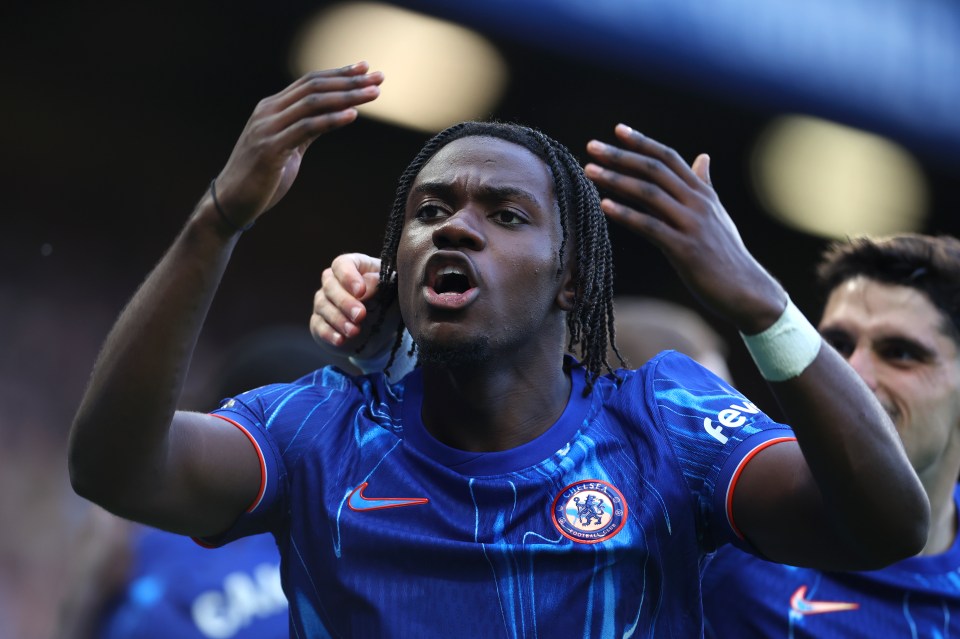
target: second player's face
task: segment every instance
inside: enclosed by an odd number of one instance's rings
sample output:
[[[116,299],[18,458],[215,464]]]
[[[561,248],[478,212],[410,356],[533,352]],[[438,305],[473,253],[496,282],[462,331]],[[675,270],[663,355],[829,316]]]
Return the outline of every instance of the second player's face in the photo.
[[[911,287],[887,284],[858,276],[842,284],[830,293],[820,324],[821,333],[847,360],[878,398],[891,417],[903,441],[910,461],[921,476],[934,470],[944,455],[960,446],[960,356],[956,342],[945,331],[946,318],[923,293]]]
[[[538,340],[546,315],[557,310],[557,297],[563,280],[557,274],[561,230],[549,167],[524,147],[496,138],[475,136],[460,139],[446,145],[423,167],[411,187],[397,258],[399,299],[405,324],[421,349],[492,352],[508,356]]]

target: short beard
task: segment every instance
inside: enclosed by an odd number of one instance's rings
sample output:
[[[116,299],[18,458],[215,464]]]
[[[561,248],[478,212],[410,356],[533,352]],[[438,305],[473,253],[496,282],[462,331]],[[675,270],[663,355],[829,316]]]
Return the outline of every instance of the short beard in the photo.
[[[448,368],[454,368],[483,363],[490,357],[489,339],[485,337],[478,337],[468,342],[451,347],[438,345],[433,343],[417,344],[417,357],[419,365]]]

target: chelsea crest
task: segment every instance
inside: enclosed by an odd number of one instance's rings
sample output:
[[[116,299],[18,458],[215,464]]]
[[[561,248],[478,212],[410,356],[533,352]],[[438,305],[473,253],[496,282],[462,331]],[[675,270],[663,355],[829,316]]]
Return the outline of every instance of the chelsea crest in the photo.
[[[566,537],[576,542],[589,544],[596,543],[612,538],[620,531],[626,520],[628,509],[622,493],[612,485],[600,480],[582,480],[566,487],[554,500],[552,511],[552,519],[557,529]]]

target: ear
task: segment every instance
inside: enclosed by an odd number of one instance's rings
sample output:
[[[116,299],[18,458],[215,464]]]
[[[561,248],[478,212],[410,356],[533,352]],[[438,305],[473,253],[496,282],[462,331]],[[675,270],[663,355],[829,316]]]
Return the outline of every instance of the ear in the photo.
[[[577,273],[573,267],[568,266],[564,271],[561,277],[561,285],[557,295],[556,302],[560,309],[566,312],[572,311],[574,307],[577,296]]]

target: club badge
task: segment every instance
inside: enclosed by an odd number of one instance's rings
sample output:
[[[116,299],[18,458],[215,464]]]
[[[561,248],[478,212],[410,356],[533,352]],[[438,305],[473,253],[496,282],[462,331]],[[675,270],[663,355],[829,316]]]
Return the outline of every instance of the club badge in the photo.
[[[576,542],[591,544],[600,542],[611,538],[619,532],[625,523],[628,511],[626,502],[621,492],[609,483],[592,479],[577,482],[566,487],[554,500],[552,511],[552,519],[558,530],[566,537]]]

